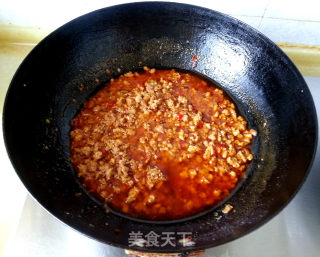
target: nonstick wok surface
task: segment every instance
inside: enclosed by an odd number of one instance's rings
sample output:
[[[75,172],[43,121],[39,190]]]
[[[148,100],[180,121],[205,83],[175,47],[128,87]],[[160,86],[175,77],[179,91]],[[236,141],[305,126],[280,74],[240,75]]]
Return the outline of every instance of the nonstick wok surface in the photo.
[[[259,227],[279,212],[295,194],[303,182],[311,165],[317,141],[317,123],[315,109],[311,95],[300,73],[284,53],[268,39],[247,25],[226,15],[210,10],[185,4],[150,2],[121,5],[99,10],[80,17],[59,28],[37,45],[20,66],[12,81],[7,94],[3,117],[3,132],[8,153],[17,173],[28,190],[41,205],[64,223],[94,239],[122,248],[158,252],[184,252],[212,247],[235,239]],[[222,207],[190,221],[168,224],[153,224],[134,221],[108,213],[85,193],[77,180],[70,161],[69,141],[70,121],[78,113],[84,102],[109,80],[129,71],[141,71],[143,66],[159,68],[174,68],[197,73],[216,82],[235,102],[240,112],[247,120],[250,127],[259,131],[252,147],[255,157],[247,172],[247,177],[239,190],[227,201],[235,208],[228,214],[221,213]],[[164,232],[191,232],[194,244],[183,248],[177,237],[173,240],[176,246],[168,244],[164,247],[129,246],[129,233],[140,231],[145,235],[151,231],[160,235]],[[193,56],[197,56],[198,63],[192,62]]]

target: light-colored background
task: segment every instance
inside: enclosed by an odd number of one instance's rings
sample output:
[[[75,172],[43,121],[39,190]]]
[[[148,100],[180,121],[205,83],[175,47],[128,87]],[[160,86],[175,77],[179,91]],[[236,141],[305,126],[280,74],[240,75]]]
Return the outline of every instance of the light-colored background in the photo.
[[[178,2],[193,4],[209,8],[229,14],[249,24],[268,36],[273,40],[277,42],[287,42],[314,45],[320,45],[320,4],[318,0],[212,0],[184,1],[178,0]],[[0,21],[10,22],[18,25],[39,27],[48,31],[50,31],[62,25],[66,22],[88,12],[111,5],[138,1],[94,0],[57,0],[53,1],[39,0],[0,0]]]
[[[108,256],[105,246],[98,244],[67,228],[48,214],[30,197],[15,173],[7,156],[1,135],[0,140],[0,168],[2,175],[0,181],[0,256],[6,246],[6,256],[39,256],[46,253],[42,256],[74,256],[76,248],[80,249],[77,256]],[[2,108],[7,88],[16,69],[26,55],[41,38],[66,22],[93,10],[130,1],[74,0],[58,0],[54,1],[34,0],[0,0],[0,113],[2,117]],[[276,218],[255,232],[235,242],[216,249],[213,254],[208,256],[281,256],[308,256],[313,257],[320,256],[320,247],[318,252],[316,247],[320,240],[320,208],[319,202],[320,190],[318,190],[319,175],[315,173],[319,167],[318,163],[309,179],[293,202]],[[263,33],[275,42],[310,45],[320,45],[320,2],[313,0],[286,1],[276,0],[235,1],[227,0],[211,1],[200,0],[196,1],[175,1],[198,5],[226,13],[247,23]],[[320,77],[307,77],[306,79],[312,91],[317,105],[319,105],[320,91]],[[44,235],[40,233],[45,225],[48,230]],[[302,243],[305,250],[294,245]],[[118,252],[111,251],[113,256],[120,256]],[[35,37],[30,42],[30,35]],[[12,35],[7,38],[6,33]],[[28,230],[34,233],[26,233]]]

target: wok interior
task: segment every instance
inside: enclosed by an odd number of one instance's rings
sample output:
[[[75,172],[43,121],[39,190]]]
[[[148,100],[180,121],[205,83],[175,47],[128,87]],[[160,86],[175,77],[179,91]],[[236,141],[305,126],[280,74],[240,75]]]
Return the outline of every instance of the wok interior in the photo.
[[[65,223],[93,238],[119,247],[158,252],[173,252],[207,248],[229,241],[247,233],[265,222],[278,212],[292,197],[303,181],[313,157],[316,143],[316,121],[313,101],[305,82],[290,60],[270,41],[246,25],[229,17],[207,9],[172,3],[138,3],[103,9],[84,16],[65,25],[50,35],[36,47],[21,65],[12,82],[7,96],[4,113],[4,134],[9,155],[18,174],[32,195],[47,209]],[[85,101],[110,79],[128,71],[141,70],[143,66],[159,68],[174,68],[196,72],[211,79],[220,85],[235,102],[242,115],[247,119],[249,127],[258,130],[258,135],[253,144],[254,159],[247,172],[247,177],[240,189],[228,201],[235,209],[227,215],[221,213],[222,206],[215,210],[219,214],[219,219],[210,212],[204,216],[186,222],[167,224],[149,224],[137,222],[112,214],[108,214],[84,193],[77,181],[69,159],[69,141],[70,121],[78,112]],[[133,231],[140,231],[146,234],[152,231],[158,234],[165,232],[191,232],[195,245],[182,248],[176,237],[176,247],[169,245],[165,247],[128,247],[128,234]],[[191,60],[194,55],[198,58],[197,67]]]

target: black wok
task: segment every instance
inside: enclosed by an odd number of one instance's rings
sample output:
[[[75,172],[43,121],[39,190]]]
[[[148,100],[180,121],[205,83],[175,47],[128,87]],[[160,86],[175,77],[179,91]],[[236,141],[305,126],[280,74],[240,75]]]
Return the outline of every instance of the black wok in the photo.
[[[20,66],[13,79],[7,94],[3,117],[3,132],[8,153],[17,173],[28,190],[40,204],[64,223],[94,239],[122,248],[158,252],[184,252],[212,247],[237,238],[259,227],[278,213],[295,194],[303,182],[313,159],[317,138],[317,122],[314,104],[307,86],[297,69],[283,52],[267,38],[242,22],[220,13],[199,7],[174,3],[149,2],[122,5],[103,9],[90,13],[72,21],[58,29],[37,45]],[[240,188],[228,201],[234,208],[229,214],[222,214],[222,206],[200,217],[184,222],[168,224],[150,224],[133,221],[112,213],[106,214],[105,210],[84,193],[76,179],[70,162],[69,141],[70,121],[89,97],[111,78],[129,71],[141,70],[143,66],[159,68],[174,68],[196,72],[214,81],[221,86],[236,103],[242,115],[246,117],[250,127],[259,131],[253,145],[254,160],[248,170],[246,179]],[[129,246],[129,233],[140,231],[145,235],[151,231],[160,235],[164,232],[191,232],[194,245],[183,247],[177,235],[174,240],[175,246],[168,244],[164,247]],[[191,61],[194,55],[199,59],[197,65]],[[107,68],[112,74],[106,73]]]

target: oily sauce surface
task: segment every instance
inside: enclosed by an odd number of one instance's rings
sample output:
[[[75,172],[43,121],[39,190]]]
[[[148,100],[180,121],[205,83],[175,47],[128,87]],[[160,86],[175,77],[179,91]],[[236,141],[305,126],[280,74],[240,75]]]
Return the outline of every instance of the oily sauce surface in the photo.
[[[158,70],[145,68],[146,72],[140,74],[129,72],[110,82],[86,103],[80,113],[72,120],[71,141],[71,160],[86,189],[102,198],[112,208],[133,217],[152,220],[168,220],[186,217],[200,212],[226,198],[242,178],[249,163],[253,157],[249,147],[257,131],[247,129],[245,119],[238,115],[234,105],[221,90],[196,76],[171,70]]]

